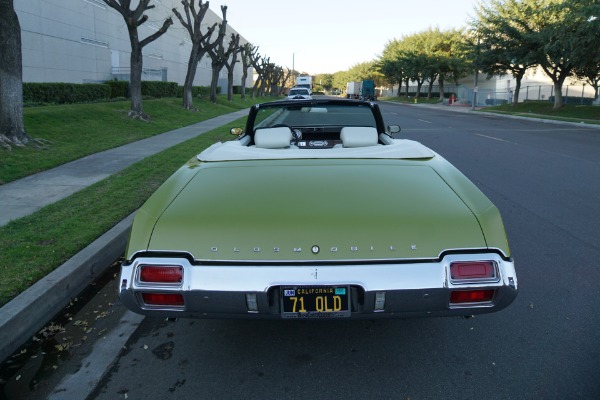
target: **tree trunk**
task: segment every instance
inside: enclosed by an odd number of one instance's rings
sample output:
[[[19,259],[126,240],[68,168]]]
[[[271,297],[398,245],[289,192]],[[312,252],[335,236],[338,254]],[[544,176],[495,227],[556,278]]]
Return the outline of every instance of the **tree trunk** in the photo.
[[[525,70],[524,70],[515,76],[516,82],[515,91],[514,91],[512,99],[511,104],[518,104],[519,97],[521,86],[523,76],[524,78]],[[511,100],[510,98],[509,101]]]
[[[22,57],[20,25],[13,4],[13,0],[0,0],[0,47],[0,142],[5,148],[10,149],[12,145],[23,146],[29,142],[30,138],[25,132],[23,114],[22,79]]]
[[[247,69],[244,65],[244,69],[241,80],[241,86],[240,91],[241,95],[241,99],[244,100],[246,99],[246,82],[248,74],[247,71]]]
[[[557,81],[555,82],[554,83],[554,93],[555,99],[553,109],[558,109],[560,108],[564,105],[563,101],[562,90],[562,82]]]
[[[232,69],[228,69],[228,78],[227,97],[228,101],[233,101],[233,72],[234,68],[230,68]]]
[[[198,45],[193,44],[188,63],[187,71],[183,89],[183,108],[189,110],[193,110],[193,96],[192,92],[193,84],[195,77],[196,70],[200,59],[198,56]]]
[[[217,92],[218,86],[217,88],[220,69],[220,65],[213,62],[212,65],[211,85],[210,92],[210,100],[213,104],[217,102]]]
[[[422,86],[424,82],[424,80],[418,79],[416,80],[417,84],[417,90],[415,94],[415,99],[418,99],[420,97],[420,93]]]
[[[444,78],[441,74],[439,78],[438,79],[440,95],[439,93],[439,99],[440,101],[444,101],[445,97],[444,88]]]
[[[130,85],[129,85],[131,100],[131,104],[130,117],[136,118],[145,119],[142,109],[141,79],[143,63],[142,54],[142,48],[140,45],[137,32],[137,29],[131,29],[130,27],[129,31],[131,47],[130,64]]]
[[[261,80],[260,75],[259,77],[254,83],[251,93],[251,98],[253,99],[257,97],[258,95],[258,87],[260,83]]]

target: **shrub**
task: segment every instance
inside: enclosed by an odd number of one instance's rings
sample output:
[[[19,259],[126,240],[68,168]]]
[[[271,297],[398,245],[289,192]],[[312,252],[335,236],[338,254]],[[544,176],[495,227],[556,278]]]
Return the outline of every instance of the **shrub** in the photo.
[[[173,97],[177,97],[178,93],[178,84],[175,82],[149,81],[142,81],[141,86],[142,96],[149,96],[154,98]]]
[[[111,99],[118,98],[129,98],[129,82],[125,81],[120,81],[112,80],[114,81],[109,81],[105,82],[111,87],[110,97]]]
[[[210,87],[200,86],[193,86],[192,89],[192,97],[208,96],[210,93]],[[177,93],[177,97],[183,97],[183,86],[178,86]]]
[[[86,84],[64,83],[23,83],[23,103],[65,104],[74,103],[83,103],[110,99],[111,87],[106,84]]]

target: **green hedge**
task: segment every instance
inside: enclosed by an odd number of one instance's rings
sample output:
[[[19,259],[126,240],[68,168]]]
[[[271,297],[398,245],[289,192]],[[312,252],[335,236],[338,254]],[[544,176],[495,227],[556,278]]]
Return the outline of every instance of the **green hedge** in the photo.
[[[57,104],[80,103],[90,102],[109,99],[111,94],[111,87],[106,84],[85,84],[63,83],[23,83],[23,101],[26,103],[38,103]]]
[[[177,97],[178,91],[178,86],[176,82],[150,81],[141,81],[141,91],[143,96],[149,96],[154,98]]]
[[[24,103],[58,104],[77,103],[82,103],[107,100],[115,98],[130,98],[129,82],[125,81],[108,81],[102,84],[49,83],[23,83],[23,97]],[[183,98],[183,87],[174,82],[150,81],[141,81],[142,95],[155,98],[174,97]],[[192,91],[193,97],[210,96],[210,87],[202,86],[193,86]],[[240,86],[235,86],[233,92],[239,93]],[[217,87],[217,92],[220,93],[221,88]]]
[[[111,88],[110,98],[129,98],[129,82],[125,81],[119,81],[113,80],[115,81],[108,81],[106,82]]]
[[[206,96],[210,95],[210,87],[200,86],[193,86],[192,89],[192,97],[195,97]],[[183,98],[183,86],[179,86],[178,88],[177,97]]]

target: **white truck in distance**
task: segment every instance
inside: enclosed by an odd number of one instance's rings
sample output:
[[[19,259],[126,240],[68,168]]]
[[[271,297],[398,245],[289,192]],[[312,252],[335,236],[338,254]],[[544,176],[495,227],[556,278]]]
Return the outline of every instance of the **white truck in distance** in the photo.
[[[296,79],[296,86],[294,87],[301,88],[307,88],[311,93],[312,91],[312,77],[310,76],[298,76]]]
[[[346,97],[350,99],[358,99],[360,94],[361,82],[355,81],[351,82],[347,82],[346,92]]]

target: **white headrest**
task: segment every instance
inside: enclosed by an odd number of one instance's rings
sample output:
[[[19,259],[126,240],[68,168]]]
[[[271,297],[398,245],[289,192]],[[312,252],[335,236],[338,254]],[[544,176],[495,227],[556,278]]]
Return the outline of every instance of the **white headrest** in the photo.
[[[341,139],[344,147],[361,147],[376,146],[378,142],[378,134],[376,128],[372,127],[343,127],[340,134]]]
[[[269,128],[257,129],[254,136],[254,140],[256,147],[261,148],[269,148],[269,149],[289,147],[292,138],[292,134],[291,130],[287,127],[277,127],[273,128]]]

